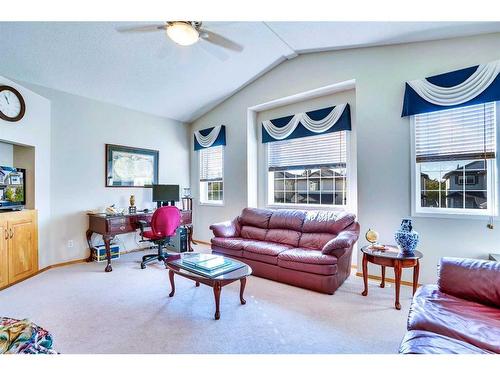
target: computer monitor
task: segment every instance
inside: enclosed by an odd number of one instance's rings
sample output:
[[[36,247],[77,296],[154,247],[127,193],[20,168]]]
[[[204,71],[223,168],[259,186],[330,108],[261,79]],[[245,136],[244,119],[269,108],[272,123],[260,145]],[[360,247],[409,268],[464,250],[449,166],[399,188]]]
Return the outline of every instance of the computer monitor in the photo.
[[[158,207],[165,205],[169,202],[172,206],[173,205],[180,200],[180,190],[179,185],[152,185],[153,191],[153,201],[158,203]]]

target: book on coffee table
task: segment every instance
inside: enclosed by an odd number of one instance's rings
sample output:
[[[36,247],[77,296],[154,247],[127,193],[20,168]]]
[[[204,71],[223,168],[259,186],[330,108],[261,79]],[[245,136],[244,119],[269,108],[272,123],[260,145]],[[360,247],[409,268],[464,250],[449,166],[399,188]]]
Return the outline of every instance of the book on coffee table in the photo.
[[[217,256],[217,258],[221,258],[223,260],[217,260],[217,262],[212,269],[208,269],[208,267],[201,267],[198,265],[194,265],[190,262],[185,262],[183,258],[172,261],[171,263],[183,269],[209,278],[213,278],[221,275],[227,273],[234,271],[245,266],[242,262],[235,262],[229,259],[225,258],[221,256]]]

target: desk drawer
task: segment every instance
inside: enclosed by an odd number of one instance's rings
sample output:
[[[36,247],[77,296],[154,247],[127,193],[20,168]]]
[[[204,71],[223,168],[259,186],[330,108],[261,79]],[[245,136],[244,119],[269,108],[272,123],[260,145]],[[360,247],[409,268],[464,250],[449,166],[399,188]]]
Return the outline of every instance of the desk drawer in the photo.
[[[183,211],[185,210],[181,211],[181,225],[187,225],[192,224],[192,211]]]
[[[114,233],[123,232],[123,233],[135,231],[135,227],[133,226],[128,218],[113,218],[108,220],[108,232]]]

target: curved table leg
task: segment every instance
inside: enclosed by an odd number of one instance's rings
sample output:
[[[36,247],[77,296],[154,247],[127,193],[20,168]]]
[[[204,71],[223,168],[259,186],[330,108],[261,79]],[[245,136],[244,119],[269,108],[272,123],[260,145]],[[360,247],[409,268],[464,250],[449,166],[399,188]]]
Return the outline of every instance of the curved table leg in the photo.
[[[385,266],[381,266],[381,270],[382,278],[380,286],[382,288],[386,287],[385,286],[385,274],[386,268]]]
[[[107,260],[107,264],[105,270],[105,272],[110,272],[112,271],[111,260],[111,252],[110,247],[112,239],[113,241],[114,236],[103,235],[103,240],[105,245]]]
[[[169,270],[169,278],[171,286],[171,291],[169,295],[169,297],[173,297],[175,293],[174,273],[172,270]]]
[[[368,294],[368,269],[367,271],[368,261],[367,257],[364,253],[363,255],[362,266],[363,276],[364,286],[364,290],[362,293],[363,296],[367,296]]]
[[[195,284],[196,287],[199,287],[200,286],[200,282],[196,281]]]
[[[419,261],[417,258],[417,261],[413,271],[413,295],[414,295],[418,286],[419,272]]]
[[[94,231],[88,230],[86,232],[86,238],[88,245],[90,254],[86,261],[89,262],[93,261],[92,260],[92,248],[91,239],[93,232]]]
[[[216,281],[213,286],[213,288],[215,300],[216,309],[214,317],[216,321],[220,319],[220,299],[221,289],[221,285],[220,283]]]
[[[396,293],[395,299],[396,297],[395,304],[395,308],[400,311],[401,307],[399,297],[400,297],[400,293],[401,275],[402,268],[401,267],[401,263],[397,260],[394,265],[395,279],[395,295]]]
[[[246,277],[244,277],[240,279],[240,301],[242,305],[245,305],[246,303],[246,301],[243,296],[246,284]]]

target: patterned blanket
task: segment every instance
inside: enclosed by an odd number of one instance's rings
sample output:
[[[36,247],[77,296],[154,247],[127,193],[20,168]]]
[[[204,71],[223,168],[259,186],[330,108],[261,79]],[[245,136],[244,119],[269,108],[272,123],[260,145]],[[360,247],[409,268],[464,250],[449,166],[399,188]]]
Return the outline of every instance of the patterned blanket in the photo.
[[[0,354],[58,354],[55,350],[52,349],[52,337],[49,332],[34,324],[26,319],[21,320],[3,317],[0,317]]]

